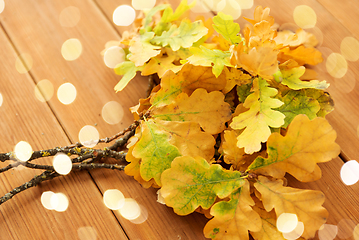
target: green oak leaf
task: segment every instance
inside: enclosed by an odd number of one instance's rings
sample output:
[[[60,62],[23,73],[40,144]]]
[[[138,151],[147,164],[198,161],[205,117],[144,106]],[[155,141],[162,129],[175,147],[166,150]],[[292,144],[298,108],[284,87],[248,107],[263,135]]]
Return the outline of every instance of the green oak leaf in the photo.
[[[326,92],[322,90],[314,89],[305,89],[305,93],[307,97],[313,98],[317,100],[320,106],[320,110],[317,112],[317,116],[320,117],[324,117],[328,114],[334,110],[334,102],[330,95]]]
[[[233,17],[229,15],[227,15],[221,12],[220,12],[216,15],[218,16],[213,17],[213,28],[220,34],[228,41],[232,44],[237,44],[242,41],[241,37],[237,35],[240,31],[240,27],[238,23],[233,22]]]
[[[186,215],[191,213],[201,206],[202,208],[207,209],[211,207],[215,201],[216,197],[225,198],[229,196],[232,192],[241,187],[244,183],[240,172],[223,169],[220,165],[216,164],[211,165],[205,160],[199,157],[195,158],[187,156],[185,156],[174,158],[170,168],[163,172],[161,180],[162,184],[161,193],[165,200],[166,205],[173,207],[174,211],[179,215]]]
[[[297,90],[305,88],[325,89],[329,87],[329,83],[325,81],[312,80],[310,81],[303,81],[299,79],[304,73],[305,71],[305,67],[303,66],[299,66],[301,67],[297,67],[289,69],[281,70],[282,77],[281,78],[277,76],[278,74],[277,72],[275,78],[283,79],[281,83],[285,85],[294,90]]]
[[[317,115],[317,113],[320,109],[319,102],[313,98],[307,97],[304,90],[294,91],[295,90],[290,90],[283,96],[276,97],[280,100],[285,103],[282,106],[276,109],[285,115],[285,122],[283,126],[285,129],[294,118],[296,116],[300,114],[304,114],[308,116],[310,120],[314,119]]]
[[[135,158],[141,158],[140,173],[143,179],[147,181],[151,180],[153,178],[156,182],[157,185],[161,186],[161,175],[164,170],[170,168],[172,160],[177,157],[181,155],[178,149],[174,146],[169,143],[169,133],[165,132],[161,127],[156,125],[154,121],[150,119],[150,120],[142,122],[141,127],[142,134],[140,140],[138,141],[133,149],[132,153]]]
[[[120,75],[124,75],[114,88],[116,92],[121,91],[125,88],[130,81],[136,76],[136,72],[139,71],[141,71],[143,67],[136,67],[134,62],[130,61],[126,61],[117,65],[114,70],[116,74]]]

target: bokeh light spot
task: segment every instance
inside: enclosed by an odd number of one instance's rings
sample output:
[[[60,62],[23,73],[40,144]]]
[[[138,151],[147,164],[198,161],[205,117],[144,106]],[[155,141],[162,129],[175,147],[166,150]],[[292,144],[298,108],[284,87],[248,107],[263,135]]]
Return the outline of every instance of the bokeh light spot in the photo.
[[[107,49],[104,54],[104,61],[106,66],[110,68],[114,68],[120,63],[124,62],[125,60],[125,56],[126,56],[125,52],[122,48],[117,46],[114,46]]]
[[[4,0],[0,0],[0,13],[2,13],[5,7],[5,3]]]
[[[211,11],[213,8],[213,0],[197,0],[195,6],[191,8],[191,11],[195,13],[205,13]],[[189,4],[190,4],[195,0],[189,0],[188,3]]]
[[[58,153],[60,154],[55,155],[53,161],[53,166],[56,172],[62,175],[65,175],[69,173],[72,169],[72,160],[66,155],[62,153]]]
[[[132,5],[134,9],[139,10],[143,10],[150,9],[154,7],[156,3],[156,0],[132,0]]]
[[[120,103],[119,103],[115,101],[111,101],[107,103],[106,103],[102,109],[102,116],[105,122],[112,125],[119,123],[122,119],[124,115],[124,111]]]
[[[146,208],[142,205],[139,204],[140,210],[140,214],[136,219],[132,220],[130,220],[132,223],[137,224],[141,224],[145,222],[148,218],[148,212]]]
[[[348,64],[346,60],[341,54],[337,53],[331,53],[328,57],[326,61],[326,68],[328,72],[332,77],[337,78],[342,78],[346,73],[348,69]]]
[[[240,5],[241,9],[248,9],[252,8],[254,4],[254,0],[236,0],[239,5]]]
[[[103,201],[106,207],[112,210],[117,210],[121,209],[124,205],[125,203],[125,199],[123,193],[117,189],[109,189],[105,191],[103,197]]]
[[[333,240],[336,236],[338,232],[338,227],[334,225],[329,224],[325,224],[319,229],[318,234],[318,236],[319,240]]]
[[[77,91],[74,85],[70,83],[64,83],[59,87],[57,92],[57,96],[60,102],[66,105],[70,104],[75,100],[77,95]]]
[[[97,238],[97,232],[95,228],[90,226],[84,226],[86,227],[82,227],[78,228],[77,233],[80,240],[96,240]]]
[[[339,90],[339,91],[344,93],[348,93],[354,90],[356,83],[356,76],[353,71],[349,70],[348,70],[344,78],[336,79],[330,84],[335,88]]]
[[[26,53],[23,53],[18,56],[15,62],[15,67],[18,72],[22,74],[26,73],[32,68],[33,64],[33,60],[30,54]]]
[[[303,222],[298,222],[297,227],[292,231],[288,233],[283,233],[283,237],[287,239],[288,240],[295,240],[299,238],[303,234],[304,230],[304,226]]]
[[[354,228],[353,234],[354,240],[359,240],[359,224],[355,226],[357,227]]]
[[[317,16],[314,10],[310,7],[306,5],[299,5],[294,9],[293,16],[295,23],[300,27],[304,29],[309,28],[311,28],[315,26],[317,21]]]
[[[19,141],[21,142],[17,143],[14,149],[14,153],[16,158],[21,161],[25,162],[31,158],[33,152],[32,149],[31,145],[28,142],[24,141]]]
[[[81,41],[75,38],[71,38],[73,39],[69,39],[64,42],[61,48],[61,53],[64,59],[68,61],[73,61],[79,58],[82,52],[82,46]]]
[[[354,230],[356,226],[356,224],[353,220],[347,219],[343,219],[337,224],[338,228],[338,232],[337,236],[341,239],[346,239],[350,238],[353,234]]]
[[[73,6],[69,6],[69,7],[64,8],[61,12],[59,16],[59,21],[61,26],[66,27],[73,27],[77,25],[77,24],[80,20],[81,16],[80,11],[77,7]]]
[[[359,180],[359,163],[355,160],[351,160],[343,164],[340,171],[341,180],[342,180],[344,184],[348,185],[352,185],[358,182]]]
[[[0,94],[0,108],[2,106],[3,102],[3,97],[1,93]]]
[[[344,57],[346,59],[349,61],[357,61],[359,58],[359,41],[353,37],[345,37],[342,41],[340,47],[341,53]]]
[[[52,206],[52,207],[55,211],[62,212],[66,211],[69,205],[69,201],[66,195],[62,193],[56,193],[51,196],[50,202]]]
[[[283,233],[289,233],[291,232],[297,227],[298,223],[298,218],[296,214],[288,213],[282,213],[277,219],[276,225],[278,230]]]
[[[80,130],[79,135],[79,140],[82,145],[89,148],[94,148],[92,147],[96,146],[99,141],[99,134],[98,130],[94,127],[90,125],[86,125]]]
[[[35,96],[39,101],[44,102],[49,101],[52,97],[54,93],[54,87],[52,83],[49,80],[45,79],[37,83],[37,84],[35,87]]]
[[[124,203],[123,207],[119,209],[119,211],[122,216],[123,217],[128,220],[134,220],[140,216],[141,214],[141,209],[139,205],[134,199],[130,198],[126,198],[124,202]]]
[[[55,193],[51,191],[46,191],[42,193],[41,198],[41,202],[44,208],[49,209],[47,210],[52,210],[54,209],[51,203],[51,198]]]
[[[235,21],[237,19],[241,16],[241,8],[239,4],[234,0],[224,0],[226,1],[221,1],[217,6],[218,11],[223,12],[224,14],[231,15]]]
[[[136,17],[136,13],[134,9],[130,6],[126,5],[121,5],[114,10],[113,15],[113,22],[118,26],[128,26],[132,24]]]

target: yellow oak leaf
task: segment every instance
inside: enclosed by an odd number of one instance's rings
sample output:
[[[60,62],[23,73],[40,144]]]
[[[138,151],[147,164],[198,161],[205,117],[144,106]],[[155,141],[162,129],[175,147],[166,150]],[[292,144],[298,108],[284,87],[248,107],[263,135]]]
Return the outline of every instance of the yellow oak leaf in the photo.
[[[242,186],[244,183],[240,172],[227,170],[223,168],[218,164],[214,164],[210,165],[206,160],[199,157],[195,158],[188,156],[174,158],[170,168],[163,172],[161,180],[163,184],[161,191],[161,195],[164,197],[166,205],[173,207],[174,211],[179,215],[186,215],[193,212],[200,206],[204,209],[210,208],[214,203],[217,196],[222,199],[228,197],[233,192]]]
[[[285,137],[278,133],[274,133],[268,138],[267,144],[268,158],[259,157],[250,165],[247,171],[251,171],[256,170],[257,173],[268,175],[278,178],[284,177],[285,173],[289,173],[300,181],[313,181],[319,179],[320,175],[318,177],[318,169],[316,170],[317,163],[325,162],[329,161],[340,153],[340,149],[339,145],[335,143],[336,133],[326,119],[322,118],[316,118],[311,120],[305,115],[297,115],[289,125]]]
[[[253,27],[252,31],[250,33],[249,43],[248,45],[253,48],[254,47],[259,48],[257,47],[264,46],[268,43],[274,47],[275,44],[273,44],[274,42],[273,38],[276,36],[276,31],[275,31],[271,29],[271,25],[268,21],[263,20],[260,22],[256,23]]]
[[[203,230],[206,238],[228,240],[249,240],[249,235],[248,231],[258,232],[262,226],[261,219],[257,212],[252,209],[254,202],[250,195],[250,185],[248,181],[244,180],[244,184],[241,188],[231,195],[230,201],[221,201],[213,205],[210,212],[214,217],[205,226]]]
[[[211,134],[216,134],[222,132],[225,127],[225,123],[231,119],[231,112],[230,105],[224,101],[224,94],[218,91],[213,91],[209,93],[204,88],[198,88],[189,96],[185,93],[179,94],[173,103],[160,108],[154,108],[152,112],[153,117],[168,121],[191,121],[199,123],[203,130]]]
[[[279,54],[278,55],[278,59],[280,62],[284,62],[290,59],[292,59],[296,61],[299,65],[309,64],[310,65],[316,65],[322,62],[323,60],[322,55],[320,51],[312,47],[307,48],[303,46],[299,46],[299,47],[292,49],[290,47],[286,47],[280,50]]]
[[[324,203],[325,197],[321,191],[297,189],[289,187],[283,187],[283,180],[271,180],[263,176],[259,176],[257,182],[253,185],[261,195],[261,200],[266,211],[269,212],[274,209],[277,217],[284,213],[289,213],[296,214],[298,218],[298,221],[303,222],[304,226],[304,231],[302,235],[305,239],[313,238],[317,230],[326,222],[328,215],[327,210],[321,205]]]
[[[246,162],[244,158],[245,153],[243,148],[238,148],[237,145],[237,139],[238,135],[235,131],[225,130],[224,133],[224,140],[222,146],[224,159],[225,163],[230,164],[232,165],[235,170],[239,170],[240,166],[244,164]]]
[[[151,102],[154,106],[158,107],[166,105],[172,103],[179,94],[184,93],[190,95],[198,88],[204,88],[209,92],[222,90],[226,84],[226,78],[225,74],[221,74],[217,79],[212,72],[212,68],[208,67],[194,66],[189,64],[185,64],[181,70],[176,74],[170,71],[165,74],[161,80],[161,89],[151,98]]]
[[[181,155],[186,156],[190,156],[195,157],[200,156],[208,161],[212,159],[215,151],[214,146],[216,142],[215,141],[214,137],[210,134],[202,131],[198,123],[192,122],[183,122],[169,121],[155,120],[157,124],[161,126],[165,131],[169,133],[170,137],[169,143],[177,147]]]
[[[239,69],[235,68],[226,68],[225,66],[224,70],[225,74],[227,80],[225,88],[221,91],[226,94],[232,90],[234,86],[238,85],[242,85],[246,84],[251,83],[252,76],[248,74],[242,73],[244,72]]]
[[[243,46],[238,45],[232,49],[237,53],[233,53],[236,59],[234,64],[232,61],[232,65],[236,65],[237,68],[242,67],[247,71],[254,76],[258,75],[264,78],[269,79],[273,79],[273,74],[278,71],[278,62],[277,57],[278,51],[270,47],[265,47],[251,48],[247,54],[243,50]]]
[[[133,62],[134,62],[136,67],[142,66],[151,58],[160,54],[161,52],[162,51],[158,50],[162,48],[160,46],[156,46],[150,43],[150,40],[156,35],[152,32],[147,32],[145,33],[132,39],[131,41],[131,45],[129,49],[131,53],[131,57],[129,59]]]
[[[263,7],[262,6],[258,6],[255,8],[254,15],[254,19],[249,19],[245,17],[243,17],[253,25],[264,20],[271,24],[272,26],[274,23],[274,19],[273,17],[269,15],[270,11],[270,8],[267,7],[263,9]]]
[[[171,71],[175,73],[179,72],[183,66],[184,65],[176,65],[172,63],[176,60],[176,56],[172,55],[173,56],[165,56],[161,55],[163,56],[152,57],[149,62],[145,65],[141,73],[141,75],[145,76],[150,75],[156,73],[160,77],[158,78],[162,78],[165,73],[170,70]]]
[[[260,150],[262,142],[266,142],[271,134],[270,127],[277,128],[284,124],[285,115],[278,111],[271,109],[280,107],[283,103],[279,100],[271,97],[276,95],[278,91],[276,89],[268,87],[269,85],[266,80],[257,77],[253,82],[253,86],[254,92],[247,97],[243,105],[246,108],[250,109],[239,114],[238,116],[234,117],[230,126],[231,128],[239,130],[245,128],[243,132],[237,137],[237,147],[246,149],[244,153],[251,154]]]

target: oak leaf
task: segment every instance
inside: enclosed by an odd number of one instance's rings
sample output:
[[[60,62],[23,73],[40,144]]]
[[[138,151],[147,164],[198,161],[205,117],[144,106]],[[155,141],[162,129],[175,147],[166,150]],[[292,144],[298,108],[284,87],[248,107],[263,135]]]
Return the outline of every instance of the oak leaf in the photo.
[[[328,114],[334,110],[334,102],[329,93],[322,91],[324,90],[310,89],[305,89],[305,93],[307,97],[313,98],[317,100],[320,106],[320,110],[317,112],[317,116],[320,117],[324,117]]]
[[[126,61],[117,65],[114,70],[115,70],[115,73],[119,75],[123,75],[123,76],[120,81],[116,84],[115,88],[114,88],[116,92],[121,91],[125,88],[130,81],[136,76],[136,72],[142,70],[142,67],[137,67],[134,65],[136,64],[131,61]]]
[[[209,93],[204,88],[198,88],[189,96],[185,93],[179,94],[173,103],[160,108],[154,108],[152,112],[153,117],[168,121],[191,121],[199,123],[203,130],[211,134],[216,134],[222,132],[225,127],[225,123],[231,119],[231,112],[230,105],[224,101],[224,94],[218,91],[213,91]]]
[[[151,118],[147,121],[142,121],[141,128],[141,137],[134,147],[132,153],[135,158],[141,159],[140,170],[141,177],[146,181],[149,181],[153,178],[158,186],[161,186],[161,175],[164,170],[168,169],[171,165],[172,160],[176,157],[181,155],[179,151],[176,147],[169,143],[169,134],[162,130]]]
[[[273,17],[269,15],[270,11],[270,8],[267,7],[263,9],[263,7],[262,6],[258,6],[255,8],[254,15],[254,19],[249,19],[245,17],[243,17],[253,25],[264,20],[268,22],[272,25],[274,24],[274,19]]]
[[[222,74],[217,78],[212,74],[212,69],[208,67],[194,66],[189,64],[185,64],[181,70],[176,75],[172,72],[167,72],[161,80],[161,89],[152,97],[151,102],[154,106],[158,107],[166,105],[171,104],[179,94],[184,93],[190,95],[198,88],[203,88],[210,92],[222,90],[226,84],[226,78],[224,74]]]
[[[227,66],[232,66],[230,62],[230,58],[231,54],[228,52],[224,52],[220,50],[216,49],[211,50],[201,45],[199,48],[193,46],[190,50],[192,54],[193,55],[186,59],[188,60],[191,65],[197,66],[212,67],[213,74],[217,77],[221,74],[224,67]]]
[[[233,18],[231,15],[227,15],[221,12],[220,12],[214,17],[213,18],[213,28],[220,34],[228,41],[232,44],[237,44],[242,41],[241,37],[239,36],[238,35],[240,31],[240,27],[238,23],[233,22]]]
[[[257,212],[252,209],[254,202],[250,195],[250,185],[248,181],[244,180],[244,185],[238,190],[231,194],[231,199],[228,201],[221,201],[213,205],[210,212],[214,217],[204,226],[204,233],[206,237],[214,239],[233,240],[249,240],[248,231],[258,232],[262,226],[261,219]]]
[[[129,49],[131,53],[131,55],[129,59],[133,62],[134,62],[136,67],[143,66],[147,61],[161,53],[161,48],[160,46],[156,46],[150,43],[150,40],[154,38],[155,33],[153,32],[147,32],[145,33],[132,39],[130,48]]]
[[[179,72],[183,66],[184,65],[176,65],[172,62],[174,62],[176,58],[177,57],[173,55],[171,56],[162,56],[152,57],[150,60],[144,67],[141,74],[144,76],[150,75],[155,73],[159,76],[157,77],[162,78],[165,73],[170,70],[171,71],[175,73]]]
[[[210,208],[213,204],[217,196],[220,198],[226,198],[234,191],[239,188],[245,183],[241,176],[241,173],[224,169],[219,165],[215,164],[211,165],[205,160],[199,157],[195,158],[187,156],[183,156],[174,159],[169,169],[163,172],[161,180],[163,184],[161,189],[161,193],[165,200],[166,205],[171,206],[178,215],[186,215],[193,212],[200,206],[204,209]]]
[[[305,238],[313,238],[317,230],[326,222],[328,215],[327,210],[321,206],[324,203],[325,197],[322,192],[313,190],[305,190],[288,187],[283,187],[283,180],[270,180],[263,176],[259,176],[257,182],[253,185],[261,195],[261,200],[266,211],[269,212],[274,209],[277,217],[284,213],[289,213],[296,214],[298,218],[298,221],[303,222],[304,226],[304,231],[302,235]]]
[[[151,43],[154,43],[163,47],[170,46],[173,51],[177,51],[181,48],[188,48],[192,46],[196,42],[208,33],[208,29],[204,26],[202,21],[198,21],[192,22],[185,20],[183,20],[178,28],[174,23],[168,31],[164,31],[160,36],[155,36],[151,41]]]
[[[287,172],[296,178],[300,181],[311,181],[318,180],[321,176],[318,172],[317,163],[325,162],[329,161],[340,153],[340,149],[339,145],[335,143],[336,133],[326,119],[318,117],[310,121],[306,115],[297,115],[288,127],[285,137],[278,133],[272,133],[267,142],[267,146],[268,158],[258,157],[249,167],[247,171],[252,171],[256,170],[257,173],[268,175],[277,178],[283,178],[286,172]]]
[[[224,71],[226,76],[227,82],[225,87],[222,91],[225,93],[227,93],[232,90],[234,86],[239,85],[243,85],[251,83],[252,78],[251,75],[245,73],[244,74],[242,70],[235,68],[224,68]]]
[[[230,125],[231,128],[239,130],[245,128],[243,132],[237,137],[237,146],[240,148],[244,147],[246,154],[251,154],[260,150],[262,142],[266,142],[271,133],[270,127],[278,128],[284,124],[285,115],[278,111],[271,109],[280,107],[283,103],[279,100],[271,97],[276,95],[278,91],[276,89],[268,87],[269,85],[266,80],[257,77],[253,82],[254,92],[247,97],[243,105],[246,108],[250,109],[233,118],[232,122]]]
[[[222,147],[224,159],[225,163],[230,164],[232,165],[235,170],[239,170],[239,167],[245,163],[244,155],[245,153],[243,148],[238,148],[237,143],[237,138],[238,136],[236,132],[232,130],[225,130],[224,133],[224,137]]]
[[[296,61],[299,65],[309,64],[310,65],[316,65],[322,62],[323,60],[322,55],[320,51],[312,47],[307,48],[303,46],[300,46],[292,50],[290,47],[286,47],[280,50],[280,52],[278,55],[278,61],[283,62],[288,61],[286,60],[292,59]]]

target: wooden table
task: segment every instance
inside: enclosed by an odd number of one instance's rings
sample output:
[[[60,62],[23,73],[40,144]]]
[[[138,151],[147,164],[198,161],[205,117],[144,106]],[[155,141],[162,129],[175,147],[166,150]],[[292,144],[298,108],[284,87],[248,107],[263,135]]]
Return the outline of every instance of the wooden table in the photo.
[[[22,140],[29,142],[34,150],[65,146],[78,141],[78,133],[84,125],[96,125],[101,138],[111,136],[132,123],[133,117],[127,109],[137,103],[139,98],[144,96],[147,88],[147,79],[138,77],[123,91],[116,94],[113,88],[120,78],[110,69],[106,67],[100,54],[109,40],[119,40],[122,32],[128,28],[115,26],[112,21],[112,14],[115,8],[122,4],[131,4],[131,0],[64,0],[60,1],[40,0],[6,0],[4,12],[0,13],[0,92],[3,97],[3,103],[0,107],[0,152],[11,152],[15,144]],[[207,220],[200,213],[184,217],[177,216],[171,209],[156,202],[156,190],[143,188],[135,181],[120,171],[104,170],[74,172],[21,193],[0,207],[0,239],[81,239],[96,232],[97,239],[123,239],[140,240],[167,239],[175,240],[194,239],[204,239],[202,230]],[[338,133],[337,141],[343,150],[340,157],[321,165],[323,176],[319,181],[307,184],[290,181],[293,186],[323,190],[326,196],[325,207],[331,212],[327,224],[339,225],[339,237],[343,235],[351,226],[359,223],[359,183],[351,186],[344,185],[340,179],[340,167],[348,160],[359,160],[359,140],[357,131],[359,124],[359,76],[359,62],[349,62],[349,72],[342,79],[334,79],[325,71],[325,62],[318,67],[321,73],[319,78],[328,80],[331,84],[329,91],[335,101],[336,108],[327,118]],[[306,4],[316,11],[318,18],[317,26],[324,36],[320,46],[326,58],[331,51],[340,53],[340,44],[344,37],[352,36],[359,39],[359,0],[301,0],[293,1],[279,0],[273,1],[255,0],[254,5],[270,6],[272,15],[278,24],[293,23],[293,10],[298,5]],[[142,224],[136,225],[121,217],[116,211],[112,212],[103,205],[102,195],[106,189],[120,189],[126,197],[133,198],[148,210],[148,219]],[[39,172],[26,169],[14,169],[0,175],[0,194],[2,195],[30,179]],[[49,191],[65,193],[69,200],[69,208],[64,212],[45,210],[39,199],[43,191]],[[101,112],[103,106],[110,101],[120,102],[125,111],[123,119],[119,124],[109,125],[102,119]],[[77,60],[67,61],[61,56],[61,45],[69,38],[77,38],[82,42],[83,52]],[[56,96],[56,91],[60,85],[69,81],[77,88],[77,97],[73,104],[66,105],[60,103]],[[35,98],[34,89],[37,83],[45,78],[51,81],[55,90],[54,96],[47,102],[41,102]],[[58,19],[62,10],[70,6],[76,6],[80,12],[80,21],[73,27],[62,27]],[[18,56],[26,53],[32,57],[33,63],[29,72],[19,73],[14,65]],[[252,18],[254,7],[248,10],[243,10],[242,15]],[[175,8],[180,1],[172,0],[171,2]],[[245,24],[242,18],[239,24]],[[342,224],[350,220],[351,224]]]

